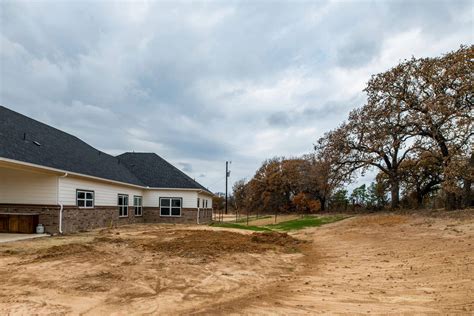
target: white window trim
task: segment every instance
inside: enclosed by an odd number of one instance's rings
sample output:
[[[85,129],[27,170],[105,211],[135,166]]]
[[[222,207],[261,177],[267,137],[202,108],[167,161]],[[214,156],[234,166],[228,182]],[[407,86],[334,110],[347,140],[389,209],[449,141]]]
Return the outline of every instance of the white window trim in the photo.
[[[134,216],[137,217],[142,217],[143,215],[143,198],[142,196],[138,196],[134,195],[133,200],[134,198]],[[136,198],[139,198],[140,202],[140,204],[138,205],[135,204]],[[141,209],[140,210],[140,215],[137,215],[137,208]]]
[[[95,192],[91,190],[77,189],[76,190],[76,206],[79,208],[84,209],[91,209],[95,208]],[[87,201],[89,201],[91,200],[86,198],[87,194],[88,193],[92,193],[92,206],[87,206]],[[80,192],[84,193],[84,199],[79,199],[78,197],[78,193]],[[84,201],[84,206],[79,206],[79,200]]]
[[[129,195],[125,194],[118,194],[117,197],[117,202],[119,210],[119,218],[124,218],[129,217]],[[118,204],[118,201],[120,196],[123,197],[127,197],[127,202],[126,206],[125,204],[122,205]],[[126,207],[126,215],[120,215],[120,207]]]
[[[184,200],[180,197],[160,197],[159,199],[160,217],[182,217],[183,201]],[[161,201],[162,199],[166,199],[170,200],[170,204],[169,208],[170,210],[170,215],[162,215],[161,210]],[[172,215],[172,200],[174,199],[179,199],[180,201],[180,215]],[[174,208],[176,208],[175,206]]]

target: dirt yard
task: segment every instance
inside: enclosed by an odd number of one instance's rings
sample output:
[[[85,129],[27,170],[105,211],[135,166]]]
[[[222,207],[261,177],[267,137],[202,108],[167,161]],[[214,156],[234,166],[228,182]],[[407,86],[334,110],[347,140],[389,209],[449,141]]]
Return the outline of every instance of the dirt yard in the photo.
[[[321,227],[302,230],[288,236],[284,234],[264,235],[256,233],[205,227],[163,225],[138,225],[61,237],[48,238],[0,245],[0,314],[155,314],[279,314],[350,313],[449,313],[472,314],[474,310],[474,214],[439,218],[414,215],[373,215],[357,216]]]

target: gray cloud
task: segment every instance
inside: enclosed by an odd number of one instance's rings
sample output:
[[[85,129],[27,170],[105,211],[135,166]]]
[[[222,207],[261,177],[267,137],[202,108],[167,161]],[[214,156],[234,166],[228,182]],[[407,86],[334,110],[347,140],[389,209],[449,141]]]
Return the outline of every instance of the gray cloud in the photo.
[[[338,52],[337,56],[337,60],[338,64],[344,67],[358,67],[366,64],[370,62],[377,54],[380,49],[381,43],[377,41],[372,40],[369,38],[362,38],[360,39],[348,41],[346,45],[342,47]]]
[[[191,173],[193,171],[192,166],[190,163],[185,163],[181,162],[177,164],[179,165],[181,170],[185,172]]]
[[[250,178],[263,159],[278,155],[292,156],[310,151],[317,137],[343,120],[351,109],[364,103],[363,88],[371,74],[383,71],[405,58],[416,56],[434,56],[472,42],[472,1],[424,1],[352,2],[317,1],[312,3],[294,2],[128,2],[52,1],[35,2],[1,1],[0,6],[0,98],[1,104],[73,134],[94,146],[113,154],[134,150],[156,152],[213,190],[224,191],[222,177],[225,160],[233,160],[232,179]]]
[[[350,110],[362,104],[364,100],[360,95],[347,100],[335,101],[329,101],[320,106],[310,106],[300,109],[293,109],[286,111],[278,111],[269,115],[267,121],[270,126],[281,127],[291,127],[300,124],[305,125],[320,121],[327,121],[336,122],[345,118]]]

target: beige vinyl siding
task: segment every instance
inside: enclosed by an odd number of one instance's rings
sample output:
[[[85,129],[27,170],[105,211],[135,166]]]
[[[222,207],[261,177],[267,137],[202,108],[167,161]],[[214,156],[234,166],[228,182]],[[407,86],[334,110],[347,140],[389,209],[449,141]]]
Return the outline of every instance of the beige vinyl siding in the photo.
[[[76,190],[87,190],[94,191],[94,206],[117,206],[118,194],[125,194],[129,195],[129,206],[133,206],[133,195],[143,196],[143,207],[159,207],[159,197],[175,197],[182,198],[183,202],[182,208],[197,208],[197,204],[198,192],[191,190],[172,190],[137,188],[131,186],[111,183],[104,181],[88,179],[72,175],[65,177],[52,174],[6,167],[1,166],[0,169],[0,204],[32,204],[55,205],[59,202],[66,206],[71,206],[76,205]],[[209,195],[199,194],[200,199],[208,199],[208,207],[212,208],[212,199]]]
[[[199,194],[200,202],[201,200],[200,204],[200,207],[203,208],[204,206],[204,205],[202,201],[206,200],[208,201],[207,208],[212,208],[212,197],[206,194]]]
[[[78,189],[94,191],[95,206],[117,206],[118,200],[118,194],[125,194],[129,195],[129,206],[133,205],[133,195],[144,196],[144,190],[124,185],[114,184],[105,182],[82,179],[71,176],[64,178],[60,178],[59,185],[59,201],[65,205],[76,205],[76,190]]]
[[[53,175],[15,169],[0,167],[0,203],[5,204],[36,204],[53,205],[57,204],[57,176]]]
[[[198,195],[196,191],[176,190],[168,190],[150,189],[145,191],[144,196],[143,205],[146,207],[159,207],[159,197],[177,197],[183,199],[183,208],[197,208],[197,197]]]

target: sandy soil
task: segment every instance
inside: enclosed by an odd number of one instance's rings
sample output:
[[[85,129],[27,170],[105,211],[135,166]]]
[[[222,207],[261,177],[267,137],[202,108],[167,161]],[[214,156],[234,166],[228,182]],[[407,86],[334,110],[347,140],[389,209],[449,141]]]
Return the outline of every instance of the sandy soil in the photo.
[[[386,314],[407,313],[412,314],[449,313],[470,314],[474,313],[474,270],[474,216],[470,214],[461,218],[434,218],[409,214],[405,215],[372,215],[358,216],[321,227],[303,230],[293,234],[296,238],[309,241],[302,244],[285,235],[262,236],[249,232],[235,232],[215,228],[162,225],[138,225],[71,236],[18,242],[0,246],[0,314],[117,314],[266,314],[365,313]]]
[[[226,301],[230,297],[244,296],[284,274],[296,272],[295,263],[303,256],[298,250],[301,242],[285,234],[244,234],[220,230],[195,229],[191,226],[155,225],[133,225],[127,227],[69,236],[18,242],[0,245],[0,314],[84,314],[88,315],[107,314],[127,315],[132,314],[188,314],[199,308]]]
[[[344,314],[427,314],[450,313],[472,315],[474,310],[474,214],[463,214],[458,218],[436,218],[413,215],[375,215],[359,216],[318,228],[313,228],[298,232],[294,236],[313,241],[307,247],[305,256],[300,263],[303,270],[268,286],[262,291],[221,304],[206,308],[208,312],[228,314],[278,314],[282,315],[295,314],[337,313]],[[234,306],[246,306],[243,309]]]

